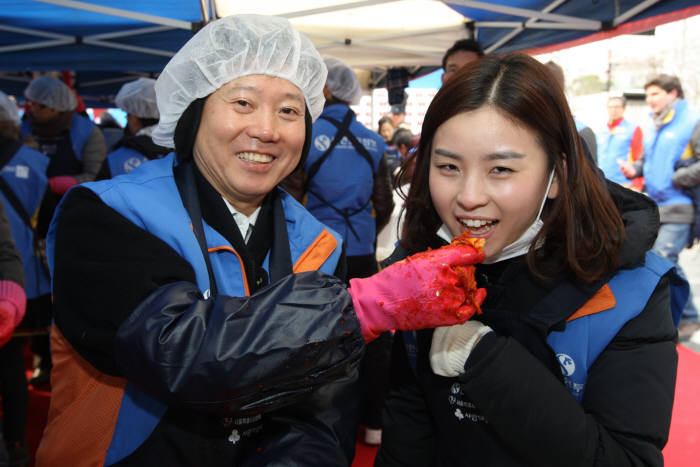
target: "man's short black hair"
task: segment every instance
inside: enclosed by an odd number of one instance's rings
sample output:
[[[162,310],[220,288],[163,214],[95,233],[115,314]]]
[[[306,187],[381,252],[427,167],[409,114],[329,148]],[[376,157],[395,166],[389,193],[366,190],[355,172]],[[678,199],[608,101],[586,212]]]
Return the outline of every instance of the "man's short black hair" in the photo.
[[[481,45],[477,40],[469,38],[470,39],[462,39],[455,42],[445,53],[442,60],[442,68],[445,69],[448,58],[453,54],[459,51],[475,52],[479,57],[484,56],[484,52]]]

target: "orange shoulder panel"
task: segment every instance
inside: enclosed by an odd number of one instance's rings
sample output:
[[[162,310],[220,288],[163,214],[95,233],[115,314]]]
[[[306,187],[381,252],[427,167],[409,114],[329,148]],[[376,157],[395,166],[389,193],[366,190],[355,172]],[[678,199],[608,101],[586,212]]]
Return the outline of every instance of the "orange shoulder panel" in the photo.
[[[321,233],[301,256],[293,267],[293,272],[297,273],[309,271],[318,270],[321,266],[330,256],[338,245],[337,241],[331,233],[324,229]]]
[[[581,317],[604,311],[612,308],[615,306],[616,302],[614,295],[608,284],[606,284],[600,289],[578,310],[569,317],[566,322],[571,321]]]
[[[51,376],[51,397],[47,423],[36,456],[36,467],[63,465],[69,465],[75,467],[89,467],[102,466],[112,439],[126,382],[124,378],[115,377],[101,373],[80,356],[54,325],[51,332],[51,346],[53,365]]]

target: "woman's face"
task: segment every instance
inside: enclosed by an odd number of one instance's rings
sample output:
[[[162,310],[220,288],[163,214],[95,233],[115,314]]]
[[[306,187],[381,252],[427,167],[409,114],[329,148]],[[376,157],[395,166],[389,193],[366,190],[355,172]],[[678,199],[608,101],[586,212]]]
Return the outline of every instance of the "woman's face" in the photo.
[[[526,127],[517,125],[489,105],[476,110],[456,115],[442,124],[435,133],[430,160],[429,184],[430,192],[436,211],[453,235],[458,235],[467,230],[471,230],[471,236],[486,239],[484,252],[487,258],[500,252],[519,237],[534,221],[544,197],[549,175],[546,153],[538,142],[535,133]],[[558,195],[558,184],[555,178],[547,196],[552,199]]]
[[[394,131],[394,127],[389,123],[385,123],[381,125],[380,130],[380,134],[383,138],[387,144],[389,144],[393,135]]]
[[[206,179],[240,212],[249,215],[262,203],[264,197],[283,179],[293,171],[300,159],[305,137],[305,101],[302,93],[295,85],[284,79],[262,75],[249,75],[229,82],[210,95],[205,103],[193,150],[195,162]]]

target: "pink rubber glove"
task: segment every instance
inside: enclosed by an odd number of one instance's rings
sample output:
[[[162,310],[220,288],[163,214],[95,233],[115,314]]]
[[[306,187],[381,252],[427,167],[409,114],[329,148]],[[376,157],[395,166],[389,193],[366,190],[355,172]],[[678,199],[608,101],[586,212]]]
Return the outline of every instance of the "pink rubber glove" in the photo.
[[[55,176],[50,178],[49,179],[49,184],[51,191],[57,194],[62,195],[66,193],[67,191],[78,183],[74,177],[70,176]]]
[[[474,279],[474,264],[483,261],[485,255],[471,245],[450,245],[411,256],[384,269],[371,277],[362,279],[351,279],[349,291],[366,342],[370,342],[383,332],[394,329],[405,330],[414,330],[461,324],[477,312],[486,295],[485,289],[477,289]]]
[[[16,283],[8,280],[0,281],[0,347],[2,347],[11,337],[14,330],[20,323],[24,317],[26,308],[26,296],[23,288]]]

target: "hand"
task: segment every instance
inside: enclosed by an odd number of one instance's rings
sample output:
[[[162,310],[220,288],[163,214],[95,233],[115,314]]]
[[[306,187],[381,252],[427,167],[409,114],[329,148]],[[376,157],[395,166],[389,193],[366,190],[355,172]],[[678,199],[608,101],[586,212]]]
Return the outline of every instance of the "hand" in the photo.
[[[615,161],[620,165],[620,170],[626,178],[631,179],[637,177],[637,172],[633,164],[628,161],[619,158]]]
[[[437,328],[433,334],[430,352],[430,361],[433,372],[438,375],[446,377],[455,377],[463,373],[466,362],[471,352],[481,338],[493,329],[476,320],[470,320],[465,323],[453,326]]]
[[[477,289],[473,278],[474,264],[483,261],[485,255],[470,245],[451,245],[435,250],[431,250],[411,256],[386,268],[369,278],[350,280],[350,291],[356,313],[361,324],[363,336],[368,343],[383,332],[394,329],[405,330],[414,330],[461,323],[477,312],[486,295],[485,289]]]
[[[59,195],[64,195],[67,191],[78,183],[74,177],[70,176],[56,176],[49,178],[49,186],[51,191]]]

